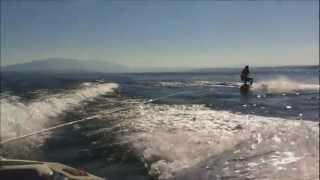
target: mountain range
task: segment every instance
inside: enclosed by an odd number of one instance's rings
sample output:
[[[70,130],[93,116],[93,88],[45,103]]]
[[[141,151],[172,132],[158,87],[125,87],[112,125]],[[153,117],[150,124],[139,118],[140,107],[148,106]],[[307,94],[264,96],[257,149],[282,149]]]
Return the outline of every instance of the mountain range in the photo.
[[[91,72],[111,73],[124,72],[128,72],[129,68],[123,65],[108,62],[100,61],[88,61],[72,59],[60,58],[50,58],[48,59],[31,61],[26,63],[10,65],[2,67],[0,71],[7,72],[35,72],[58,73],[70,73]]]

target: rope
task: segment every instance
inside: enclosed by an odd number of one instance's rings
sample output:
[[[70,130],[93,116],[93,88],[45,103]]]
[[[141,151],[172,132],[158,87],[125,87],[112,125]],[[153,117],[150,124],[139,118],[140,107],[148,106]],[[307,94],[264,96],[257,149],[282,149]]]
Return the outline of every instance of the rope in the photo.
[[[88,117],[83,119],[77,120],[70,122],[64,123],[48,128],[47,128],[37,131],[23,135],[17,137],[9,138],[0,142],[0,146],[1,145],[14,141],[21,139],[22,139],[39,134],[45,133],[56,129],[72,125],[83,122],[88,121],[95,119],[99,117],[99,115],[93,115],[95,116]],[[143,104],[147,104],[155,102],[173,96],[180,94],[182,94],[188,92],[192,92],[190,91],[182,91],[184,92],[179,92],[171,94],[164,96],[159,97],[154,99],[150,99],[142,103]],[[120,108],[113,110],[112,110],[109,112],[104,114],[110,114],[115,113],[121,111],[127,110],[132,108],[134,107],[122,107],[124,108]]]

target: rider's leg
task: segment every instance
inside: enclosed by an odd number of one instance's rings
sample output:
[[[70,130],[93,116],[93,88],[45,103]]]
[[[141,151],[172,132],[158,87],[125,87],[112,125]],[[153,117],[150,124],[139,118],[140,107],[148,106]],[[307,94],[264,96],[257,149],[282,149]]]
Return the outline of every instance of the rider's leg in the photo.
[[[248,80],[250,83],[251,86],[253,83],[253,78],[248,78]]]

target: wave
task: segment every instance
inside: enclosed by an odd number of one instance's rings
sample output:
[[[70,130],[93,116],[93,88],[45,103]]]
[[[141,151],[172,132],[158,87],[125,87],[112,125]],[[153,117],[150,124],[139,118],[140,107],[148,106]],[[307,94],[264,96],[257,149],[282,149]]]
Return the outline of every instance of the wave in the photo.
[[[45,96],[32,101],[27,103],[22,102],[20,98],[16,96],[7,96],[1,99],[1,136],[3,139],[17,136],[37,130],[39,130],[45,127],[46,123],[51,122],[56,117],[60,114],[67,110],[80,104],[84,100],[89,100],[103,94],[110,93],[114,92],[114,89],[118,88],[118,85],[113,83],[98,84],[86,82],[81,84],[78,89],[69,90],[63,93]]]
[[[309,90],[313,90],[318,91],[320,87],[320,85],[316,84],[311,84],[295,81],[283,76],[279,76],[279,77],[273,79],[254,82],[252,89],[255,91],[263,91],[267,93],[282,93]],[[226,87],[230,87],[232,88],[237,87],[237,88],[241,86],[241,82],[222,82],[206,81],[196,80],[194,81],[163,81],[157,82],[154,84],[155,86],[172,87]]]
[[[282,143],[285,147],[278,148],[279,154],[284,154],[288,151],[298,160],[303,159],[302,155],[296,152],[298,142],[313,141],[319,133],[318,123],[312,122],[307,122],[265,117],[260,116],[235,114],[227,111],[216,111],[208,108],[202,105],[161,105],[147,104],[138,106],[139,116],[136,115],[136,111],[128,112],[122,115],[129,120],[121,123],[122,130],[127,129],[127,132],[131,132],[126,136],[120,135],[123,143],[130,144],[146,163],[149,168],[149,173],[154,177],[161,179],[175,179],[176,176],[183,174],[184,170],[196,167],[203,162],[205,162],[213,156],[218,155],[236,147],[239,143],[252,141],[244,148],[253,149],[260,147],[265,142],[264,146],[272,148]],[[274,169],[283,168],[284,164],[273,162],[285,162],[288,157],[284,156],[276,157],[278,158],[266,160]],[[310,149],[306,148],[302,152],[312,153]],[[314,162],[304,162],[308,165]],[[293,143],[292,147],[286,143]],[[199,179],[197,175],[192,179]]]
[[[257,90],[266,92],[271,93],[280,93],[291,92],[307,90],[314,90],[319,91],[320,85],[316,84],[307,84],[305,83],[292,80],[286,77],[281,77],[282,76],[269,80],[261,81],[253,84],[253,90]]]

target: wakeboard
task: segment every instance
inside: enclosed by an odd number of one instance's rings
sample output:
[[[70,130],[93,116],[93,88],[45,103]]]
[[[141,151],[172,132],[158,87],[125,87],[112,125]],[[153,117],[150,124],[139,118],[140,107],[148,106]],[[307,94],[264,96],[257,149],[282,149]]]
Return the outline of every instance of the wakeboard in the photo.
[[[250,85],[246,83],[245,83],[241,85],[240,88],[240,94],[243,95],[247,95],[250,91],[251,85]]]

